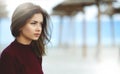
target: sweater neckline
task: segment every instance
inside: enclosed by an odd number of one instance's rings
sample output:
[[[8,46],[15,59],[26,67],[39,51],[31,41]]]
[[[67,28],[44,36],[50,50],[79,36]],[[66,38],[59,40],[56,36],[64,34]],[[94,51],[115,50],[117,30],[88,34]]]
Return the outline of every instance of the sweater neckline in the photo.
[[[32,44],[26,45],[19,42],[15,39],[14,42],[17,46],[21,48],[21,47],[26,48],[30,47],[31,45]]]

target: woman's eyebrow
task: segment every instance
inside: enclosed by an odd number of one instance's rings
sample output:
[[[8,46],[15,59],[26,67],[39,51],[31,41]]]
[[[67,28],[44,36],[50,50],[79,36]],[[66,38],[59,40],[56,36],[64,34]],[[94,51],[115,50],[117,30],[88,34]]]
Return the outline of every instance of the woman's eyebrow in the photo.
[[[35,20],[34,20],[30,20],[32,21],[39,22]],[[39,21],[42,22],[44,21]]]
[[[33,20],[30,21],[34,22],[38,22],[39,21]]]
[[[43,21],[39,21],[41,22],[34,20],[30,20],[33,22],[43,24]]]

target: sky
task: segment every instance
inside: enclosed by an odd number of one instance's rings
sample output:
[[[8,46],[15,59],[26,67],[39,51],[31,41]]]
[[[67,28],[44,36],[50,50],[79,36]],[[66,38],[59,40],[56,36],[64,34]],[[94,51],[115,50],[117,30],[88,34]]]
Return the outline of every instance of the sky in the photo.
[[[8,5],[7,8],[7,9],[9,12],[9,14],[10,18],[12,14],[15,9],[18,5],[23,3],[26,2],[31,2],[36,4],[39,5],[49,13],[53,12],[52,11],[52,8],[57,5],[57,4],[62,2],[64,0],[5,0],[7,5]]]

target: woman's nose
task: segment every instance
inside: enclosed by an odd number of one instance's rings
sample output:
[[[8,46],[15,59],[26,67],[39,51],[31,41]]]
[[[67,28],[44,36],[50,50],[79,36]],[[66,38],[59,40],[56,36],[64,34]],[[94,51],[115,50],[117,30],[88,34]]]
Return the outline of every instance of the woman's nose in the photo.
[[[41,29],[43,28],[39,25],[38,25],[36,30],[39,31],[43,30]]]

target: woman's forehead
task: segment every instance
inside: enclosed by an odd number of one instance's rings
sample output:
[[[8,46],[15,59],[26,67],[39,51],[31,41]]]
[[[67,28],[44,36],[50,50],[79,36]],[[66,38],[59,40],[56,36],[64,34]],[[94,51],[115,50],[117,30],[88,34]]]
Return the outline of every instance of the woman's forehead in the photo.
[[[41,13],[37,13],[33,15],[28,21],[38,21],[42,22],[43,20],[43,15]]]

